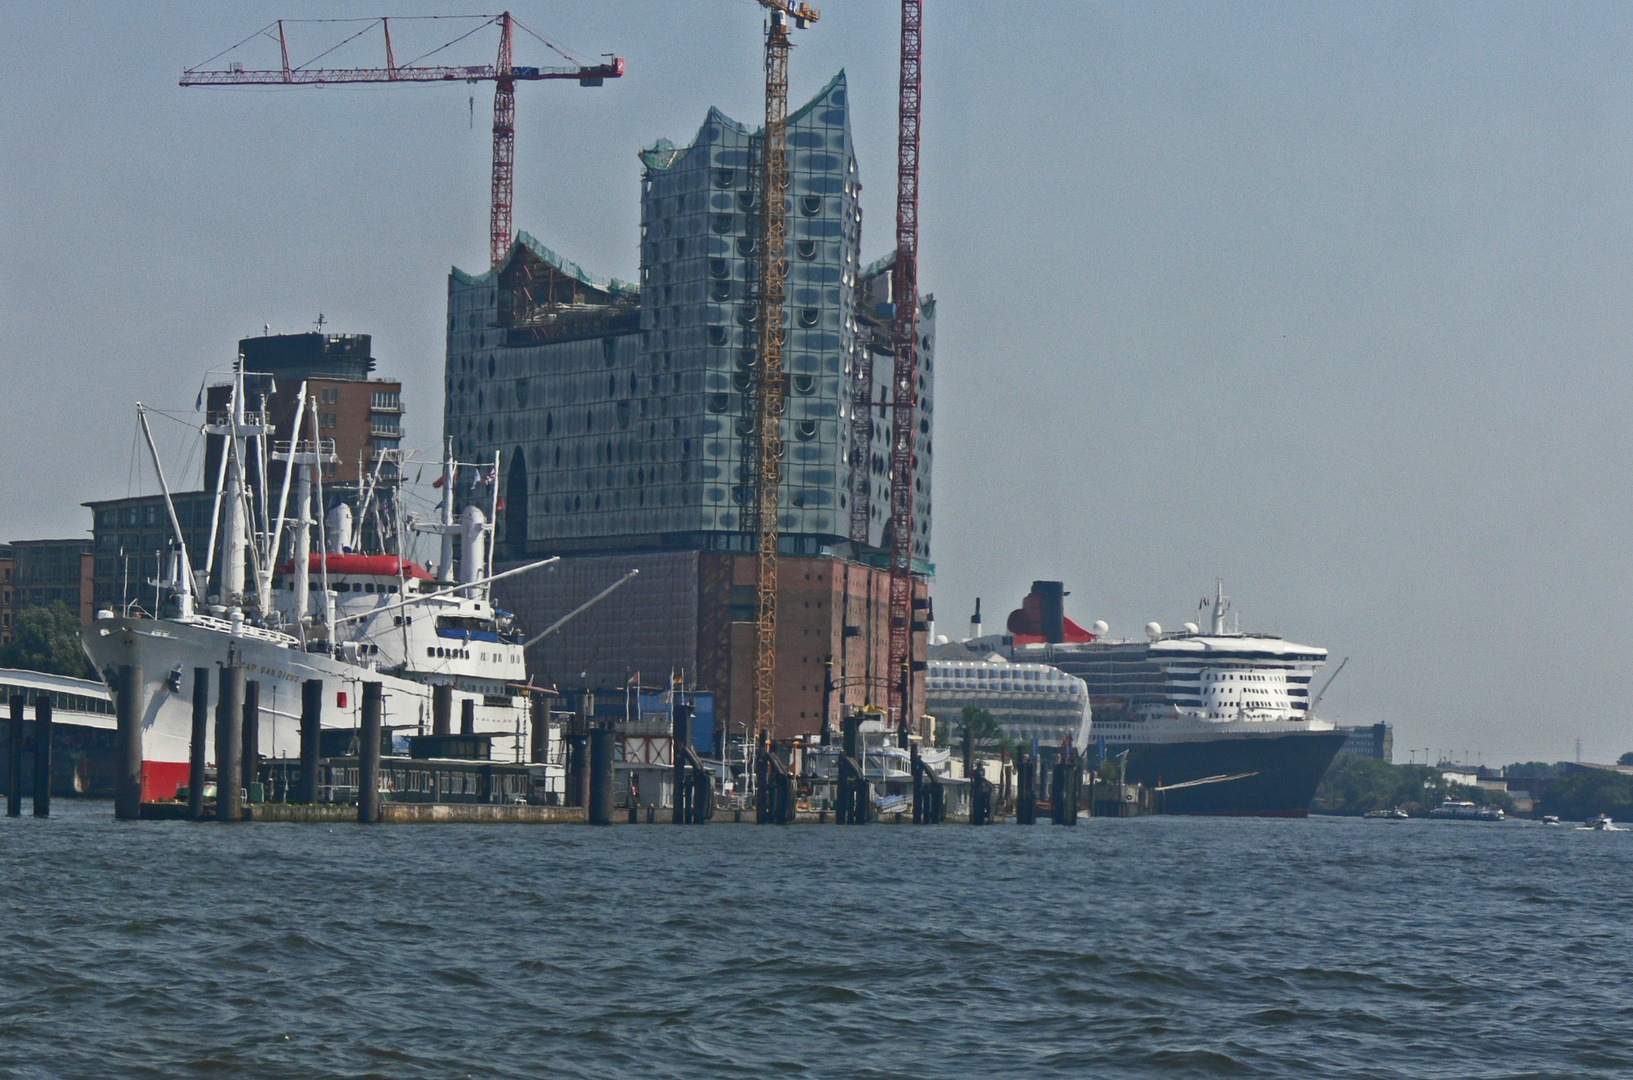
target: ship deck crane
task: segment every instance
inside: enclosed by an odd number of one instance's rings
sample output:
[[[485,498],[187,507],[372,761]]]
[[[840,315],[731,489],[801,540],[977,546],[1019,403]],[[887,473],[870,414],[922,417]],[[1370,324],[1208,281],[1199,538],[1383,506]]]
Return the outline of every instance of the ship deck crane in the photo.
[[[405,64],[396,63],[389,17],[363,20],[277,20],[202,64],[183,71],[180,86],[238,86],[466,82],[495,82],[490,229],[490,256],[495,267],[506,257],[513,235],[512,215],[515,126],[515,85],[518,81],[577,80],[580,86],[601,86],[605,79],[621,77],[625,61],[612,55],[600,64],[583,64],[506,13],[485,18],[479,26]],[[291,66],[286,25],[304,22],[363,23],[363,27],[305,64]],[[419,62],[492,25],[500,26],[500,40],[494,65],[428,65]],[[362,68],[320,68],[311,65],[349,42],[371,32],[377,25],[383,39],[386,66]],[[231,61],[225,69],[206,67],[259,37],[277,40],[281,62],[278,68],[247,71],[242,63]],[[568,61],[566,66],[543,67],[512,64],[513,29],[517,26]]]
[[[753,519],[756,538],[756,630],[754,716],[756,739],[775,732],[775,695],[779,532],[779,499],[783,451],[781,429],[785,390],[783,373],[786,225],[784,210],[787,185],[787,142],[789,19],[800,29],[819,19],[821,12],[795,0],[758,0],[770,12],[765,41],[765,115],[760,205],[763,222],[760,276],[760,319],[761,335],[755,417],[756,449]]]

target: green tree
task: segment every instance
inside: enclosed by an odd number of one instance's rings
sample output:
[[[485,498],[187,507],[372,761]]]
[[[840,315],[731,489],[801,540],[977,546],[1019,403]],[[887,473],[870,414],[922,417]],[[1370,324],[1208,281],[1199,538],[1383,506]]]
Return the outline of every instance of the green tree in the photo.
[[[1562,770],[1560,766],[1540,761],[1530,761],[1511,764],[1505,767],[1504,772],[1506,776],[1525,778],[1534,778],[1558,776]]]
[[[1311,810],[1317,813],[1347,816],[1356,816],[1375,810],[1400,807],[1411,813],[1425,813],[1425,808],[1437,805],[1454,790],[1438,770],[1422,765],[1393,765],[1357,754],[1344,753],[1335,758],[1312,800]]]
[[[962,733],[968,731],[971,735],[974,743],[977,748],[987,744],[999,744],[1003,738],[1001,729],[996,721],[987,710],[969,704],[962,709],[958,738],[962,739]]]
[[[14,639],[0,648],[0,666],[85,678],[95,678],[96,674],[84,653],[79,636],[81,625],[75,612],[60,601],[47,606],[29,606],[18,611],[14,618]]]
[[[1622,754],[1618,759],[1617,764],[1624,766],[1633,765],[1633,750]]]
[[[1571,820],[1586,820],[1603,813],[1620,820],[1633,819],[1633,777],[1606,770],[1582,769],[1570,772],[1547,785],[1539,798],[1543,812]]]

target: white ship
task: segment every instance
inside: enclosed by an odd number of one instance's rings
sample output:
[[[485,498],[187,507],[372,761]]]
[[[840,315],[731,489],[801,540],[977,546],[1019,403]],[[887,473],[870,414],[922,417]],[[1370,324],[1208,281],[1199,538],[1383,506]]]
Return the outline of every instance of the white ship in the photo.
[[[1060,582],[1039,582],[1009,619],[1006,634],[972,636],[960,646],[972,660],[995,656],[1016,666],[1042,664],[1083,681],[1092,713],[1089,738],[1113,755],[1128,749],[1127,776],[1164,792],[1169,812],[1303,815],[1322,775],[1346,737],[1329,721],[1317,719],[1309,688],[1315,673],[1327,660],[1327,650],[1227,625],[1228,599],[1219,585],[1212,601],[1211,633],[1190,622],[1176,633],[1149,622],[1143,640],[1114,640],[1103,621],[1086,630],[1065,617]]]
[[[322,465],[334,459],[333,443],[318,437],[318,413],[302,386],[292,442],[271,445],[265,414],[247,409],[240,372],[228,411],[209,417],[203,433],[222,437],[224,450],[213,536],[220,536],[199,571],[192,566],[141,406],[137,407],[176,536],[160,617],[102,611],[82,632],[83,647],[110,685],[122,666],[139,668],[144,800],[170,799],[187,779],[195,679],[207,678],[213,717],[219,666],[237,662],[260,687],[259,753],[268,757],[298,757],[302,683],[322,681],[324,728],[360,728],[363,682],[383,683],[384,726],[395,735],[432,732],[434,687],[449,686],[452,730],[489,735],[494,760],[524,761],[533,725],[522,634],[490,601],[487,568],[492,536],[487,514],[467,505],[456,524],[451,510],[459,463],[444,462],[441,520],[409,526],[442,537],[438,576],[398,554],[360,555],[348,550],[361,536],[345,503],[334,507],[317,530],[312,501],[323,507]],[[250,489],[244,464],[284,463],[283,498]],[[455,533],[464,547],[457,581],[450,578]],[[220,588],[201,601],[218,557]],[[545,565],[541,562],[505,572],[507,577]],[[213,766],[216,752],[211,738],[205,756]]]

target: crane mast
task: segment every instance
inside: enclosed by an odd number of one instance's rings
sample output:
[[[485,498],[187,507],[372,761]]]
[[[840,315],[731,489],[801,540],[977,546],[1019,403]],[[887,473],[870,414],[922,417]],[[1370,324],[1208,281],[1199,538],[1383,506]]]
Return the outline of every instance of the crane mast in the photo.
[[[891,291],[895,304],[893,332],[894,364],[892,383],[890,485],[889,704],[902,732],[907,730],[912,718],[911,643],[915,626],[913,600],[913,485],[917,391],[918,302],[917,271],[921,69],[921,0],[902,0],[899,95],[898,178],[895,264]]]
[[[492,265],[497,266],[503,261],[511,243],[515,130],[515,83],[512,60],[512,20],[508,11],[501,15],[502,24],[501,37],[495,68],[496,72],[494,107],[490,225],[490,251]]]
[[[761,180],[762,235],[760,277],[760,348],[755,417],[756,449],[753,520],[756,543],[756,629],[754,719],[755,733],[775,733],[775,700],[778,563],[780,538],[779,503],[783,450],[781,429],[785,392],[783,365],[786,244],[787,139],[789,19],[802,29],[821,14],[804,3],[785,0],[759,0],[770,11],[765,44],[765,104]]]

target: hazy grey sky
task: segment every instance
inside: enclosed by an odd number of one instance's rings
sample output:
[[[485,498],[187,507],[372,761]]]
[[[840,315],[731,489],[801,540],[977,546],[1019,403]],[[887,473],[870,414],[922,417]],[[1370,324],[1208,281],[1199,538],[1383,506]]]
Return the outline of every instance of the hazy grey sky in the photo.
[[[995,625],[1039,576],[1066,580],[1071,617],[1135,634],[1149,618],[1177,626],[1222,576],[1244,622],[1352,657],[1323,708],[1342,722],[1394,722],[1400,761],[1413,746],[1512,759],[1608,758],[1633,747],[1627,690],[1633,563],[1628,536],[1633,261],[1633,7],[1589,4],[988,4],[926,0],[922,286],[939,297],[933,593],[941,632],[960,632],[977,594]],[[5,5],[1,155],[4,236],[0,486],[8,539],[85,532],[84,499],[124,496],[132,481],[133,400],[190,410],[204,368],[226,366],[241,334],[308,329],[320,310],[335,330],[373,333],[384,371],[405,380],[410,443],[433,449],[440,431],[445,272],[485,264],[491,86],[222,90],[177,88],[178,73],[277,17],[448,13],[432,3],[281,3]],[[597,91],[544,83],[519,88],[516,223],[595,273],[636,277],[639,149],[661,136],[688,142],[711,103],[749,123],[761,114],[760,8],[747,0],[666,4],[608,0],[517,7],[518,18],[583,55],[622,54],[629,74]],[[884,253],[893,227],[897,13],[891,5],[829,0],[792,57],[792,97],[800,102],[842,67],[849,72],[864,201],[864,258]],[[336,38],[307,27],[297,61]],[[401,27],[400,56],[438,32]],[[519,41],[518,63],[546,59]]]

